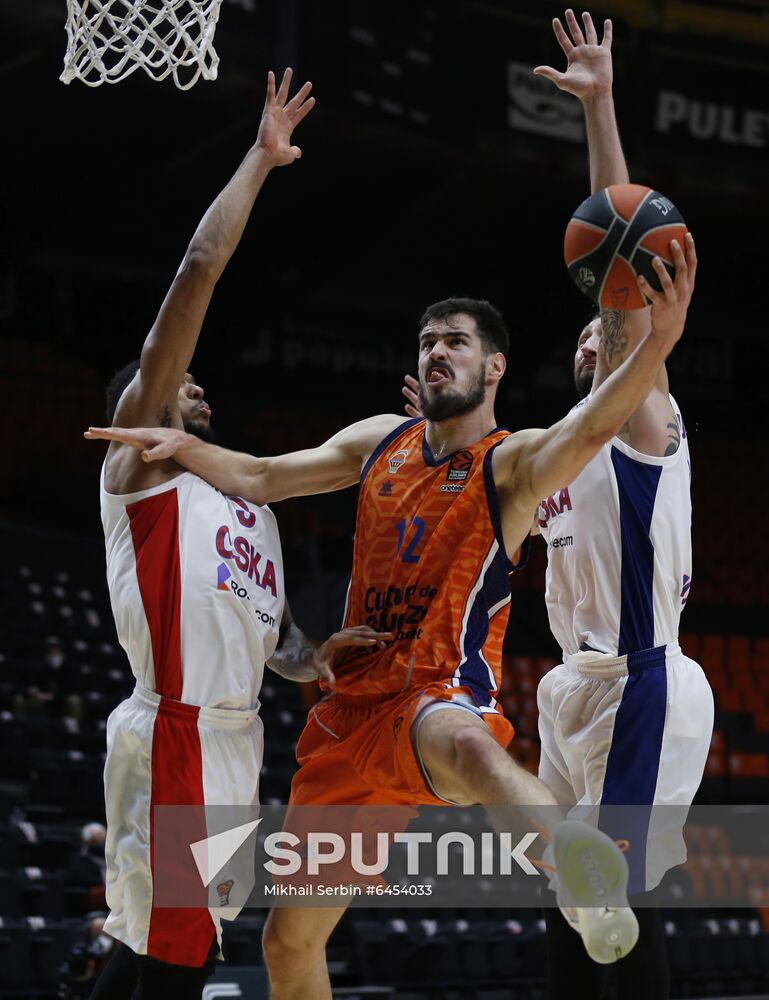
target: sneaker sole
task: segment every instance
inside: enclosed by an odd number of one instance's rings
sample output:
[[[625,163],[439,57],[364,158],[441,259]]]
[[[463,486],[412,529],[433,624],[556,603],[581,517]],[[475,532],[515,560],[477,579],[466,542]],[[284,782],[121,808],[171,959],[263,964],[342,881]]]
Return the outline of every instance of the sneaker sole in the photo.
[[[579,821],[566,820],[554,830],[553,848],[559,883],[558,900],[560,907],[579,907],[579,930],[590,957],[600,964],[610,964],[625,956],[632,950],[638,939],[638,923],[627,901],[628,868],[626,859],[615,843],[599,830]]]
[[[604,910],[597,908],[585,908],[580,910],[579,928],[587,953],[595,962],[604,965],[613,963],[629,954],[637,942],[639,934],[638,922],[632,910],[626,907]]]

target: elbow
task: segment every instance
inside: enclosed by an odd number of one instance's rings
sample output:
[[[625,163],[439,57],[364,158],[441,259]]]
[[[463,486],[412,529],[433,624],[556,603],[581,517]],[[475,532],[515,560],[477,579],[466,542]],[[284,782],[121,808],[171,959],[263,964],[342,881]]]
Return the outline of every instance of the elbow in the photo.
[[[596,400],[592,399],[582,410],[578,421],[574,429],[581,445],[587,448],[593,448],[596,452],[620,432],[626,421],[626,414],[617,412],[616,408],[612,408],[595,405]]]
[[[600,421],[586,421],[584,426],[580,429],[579,444],[585,451],[596,453],[614,437],[618,434],[624,424],[614,421],[610,423]]]
[[[177,278],[189,278],[196,282],[207,282],[214,283],[220,275],[222,270],[217,254],[203,244],[191,244],[180,266]]]

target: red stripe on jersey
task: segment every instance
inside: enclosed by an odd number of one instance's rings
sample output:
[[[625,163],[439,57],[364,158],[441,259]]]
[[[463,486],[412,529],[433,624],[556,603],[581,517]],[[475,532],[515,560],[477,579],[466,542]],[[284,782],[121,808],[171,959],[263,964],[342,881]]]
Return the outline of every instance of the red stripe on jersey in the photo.
[[[146,954],[165,962],[194,967],[204,965],[216,931],[208,907],[208,890],[202,885],[189,845],[204,838],[207,834],[205,818],[201,747],[198,726],[199,707],[170,704],[164,701],[159,706],[153,731],[152,754],[152,786],[150,810],[150,851],[153,885],[157,884],[157,867],[162,864],[163,907],[152,904]],[[200,906],[168,905],[168,886],[178,888],[180,901],[186,903],[199,896]],[[197,806],[166,816],[156,823],[155,806]]]
[[[179,516],[177,490],[172,489],[127,505],[126,510],[130,525],[135,555],[138,584],[149,628],[154,662],[155,690],[163,696],[179,701],[182,695],[181,637],[181,576],[179,552]]]

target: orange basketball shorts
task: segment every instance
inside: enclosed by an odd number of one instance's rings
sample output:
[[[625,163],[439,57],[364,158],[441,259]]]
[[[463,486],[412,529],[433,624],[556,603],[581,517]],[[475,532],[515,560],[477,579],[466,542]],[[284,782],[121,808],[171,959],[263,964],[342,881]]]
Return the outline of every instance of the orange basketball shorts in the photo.
[[[297,759],[300,766],[293,779],[290,800],[291,805],[445,805],[446,801],[436,796],[429,787],[414,748],[411,735],[412,725],[422,710],[435,701],[473,700],[467,687],[449,687],[443,680],[395,694],[367,696],[332,695],[312,708],[297,747]],[[506,748],[514,734],[513,726],[498,712],[480,714],[499,744]]]

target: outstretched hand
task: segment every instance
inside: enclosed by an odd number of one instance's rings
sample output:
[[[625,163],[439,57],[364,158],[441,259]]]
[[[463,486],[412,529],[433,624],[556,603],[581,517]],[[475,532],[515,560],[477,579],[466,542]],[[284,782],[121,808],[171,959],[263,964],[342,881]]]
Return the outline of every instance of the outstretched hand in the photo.
[[[583,12],[584,33],[573,11],[569,8],[564,14],[569,33],[558,18],[553,19],[553,29],[560,46],[567,58],[566,72],[560,72],[549,66],[537,66],[533,72],[550,80],[560,89],[576,96],[584,101],[611,92],[613,75],[611,49],[613,31],[611,19],[605,20],[602,42],[598,42],[597,32],[589,12]]]
[[[404,376],[404,385],[402,388],[402,395],[406,398],[405,411],[409,417],[416,418],[423,417],[419,393],[419,383],[417,379],[408,374]]]
[[[309,81],[304,84],[291,100],[287,100],[293,73],[292,68],[287,68],[276,95],[275,76],[271,70],[268,74],[267,93],[255,146],[266,154],[275,166],[287,165],[302,156],[301,148],[290,143],[293,130],[309,113],[315,105],[315,97],[309,97],[312,85]]]
[[[670,244],[675,270],[675,280],[671,278],[660,257],[653,258],[652,265],[661,284],[661,291],[656,291],[644,277],[639,276],[637,280],[640,291],[651,304],[651,323],[653,332],[668,341],[671,348],[681,337],[685,324],[687,312],[694,289],[697,265],[697,259],[694,241],[691,233],[687,233],[685,239],[685,254],[678,242],[674,240]]]
[[[345,628],[333,634],[320,646],[313,651],[311,665],[316,671],[319,677],[325,680],[332,688],[335,684],[335,676],[332,669],[338,652],[342,649],[351,646],[384,648],[388,641],[393,640],[393,632],[379,632],[366,625]]]
[[[113,441],[128,445],[141,451],[141,458],[146,462],[158,461],[171,458],[189,437],[184,431],[172,428],[130,428],[112,427],[104,428],[91,427],[83,434],[87,440],[100,440]]]

